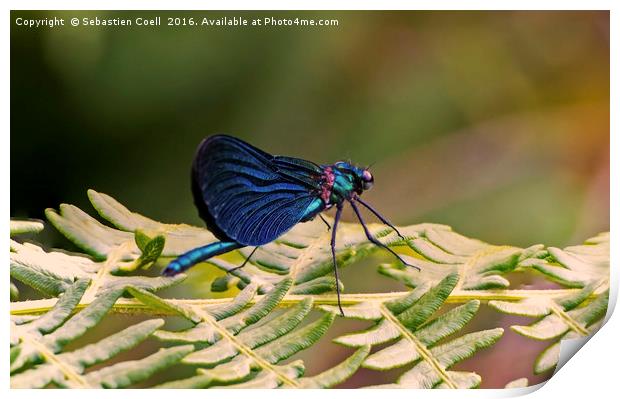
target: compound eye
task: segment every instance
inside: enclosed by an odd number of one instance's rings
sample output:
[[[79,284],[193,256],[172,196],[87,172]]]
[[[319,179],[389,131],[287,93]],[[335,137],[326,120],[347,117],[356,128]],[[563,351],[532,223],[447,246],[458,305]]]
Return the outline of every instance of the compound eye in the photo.
[[[368,190],[369,189],[373,186],[374,180],[374,179],[372,175],[368,170],[364,170],[362,174],[362,177],[364,190]]]

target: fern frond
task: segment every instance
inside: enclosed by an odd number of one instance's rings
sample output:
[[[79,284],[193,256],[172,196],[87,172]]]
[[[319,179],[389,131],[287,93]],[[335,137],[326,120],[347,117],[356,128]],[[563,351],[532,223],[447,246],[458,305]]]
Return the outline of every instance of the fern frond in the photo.
[[[109,290],[97,297],[91,305],[71,317],[72,313],[87,289],[89,280],[81,279],[66,289],[54,308],[44,315],[27,322],[11,322],[11,340],[14,344],[11,349],[11,388],[42,388],[51,384],[62,387],[84,388],[101,387],[123,387],[144,380],[157,371],[176,363],[194,349],[191,345],[162,350],[143,359],[136,361],[118,363],[93,372],[85,372],[88,367],[101,363],[133,347],[153,334],[165,322],[160,319],[148,320],[126,328],[99,341],[76,350],[63,352],[64,347],[86,333],[90,329],[99,323],[122,293],[122,290]]]
[[[400,227],[404,240],[382,225],[370,225],[371,232],[410,263],[422,267],[421,273],[398,263],[379,265],[379,271],[412,287],[412,291],[341,295],[346,317],[374,323],[370,328],[336,337],[335,343],[357,349],[346,360],[313,376],[306,376],[302,360],[285,361],[316,344],[339,315],[329,242],[330,234],[321,222],[302,223],[276,241],[260,248],[246,267],[216,279],[211,289],[224,291],[235,285],[242,290],[230,298],[161,298],[155,291],[178,283],[185,277],[148,277],[141,271],[164,259],[216,240],[205,228],[161,223],[128,210],[109,196],[89,190],[89,198],[101,216],[116,227],[106,226],[74,206],[61,205],[59,211],[47,210],[46,215],[55,227],[89,255],[44,249],[37,244],[20,242],[19,234],[41,231],[41,222],[11,222],[11,277],[52,298],[11,302],[11,385],[17,387],[125,387],[141,381],[171,365],[182,363],[193,375],[180,379],[176,374],[160,387],[330,387],[342,383],[361,367],[382,371],[403,367],[407,368],[394,383],[379,387],[468,388],[478,386],[482,379],[473,371],[455,371],[452,366],[497,342],[504,332],[500,327],[462,334],[484,301],[501,312],[536,318],[530,326],[512,326],[513,330],[529,338],[551,342],[535,361],[536,374],[556,366],[560,340],[588,335],[601,326],[607,305],[609,286],[609,233],[590,239],[583,245],[559,249],[535,245],[524,249],[508,246],[495,246],[454,233],[448,226],[429,224]],[[70,344],[97,325],[110,311],[163,316],[178,316],[192,325],[184,330],[163,329],[163,319],[145,320],[80,349],[71,349]],[[369,256],[375,249],[359,225],[343,223],[338,232],[337,257],[339,268]],[[510,271],[538,273],[567,287],[559,289],[510,289]],[[137,360],[117,362],[96,371],[89,370],[153,336],[162,344],[159,351]],[[249,255],[250,247],[208,261],[228,272]],[[528,382],[519,378],[506,386],[522,386]],[[11,282],[11,299],[18,298],[17,286]]]
[[[598,329],[607,310],[609,293],[609,233],[603,233],[589,239],[582,245],[572,246],[562,249],[551,247],[539,252],[534,256],[521,261],[520,266],[533,268],[554,281],[566,286],[583,288],[572,294],[555,298],[547,297],[527,298],[517,302],[490,301],[489,305],[504,313],[537,318],[536,322],[528,326],[511,326],[514,331],[528,338],[539,340],[555,340],[555,342],[545,349],[537,358],[534,365],[534,372],[539,374],[555,368],[559,359],[561,340],[588,336]]]
[[[349,334],[336,338],[334,342],[347,346],[358,347],[368,345],[377,345],[390,342],[390,345],[370,355],[363,363],[363,367],[379,370],[388,370],[413,364],[412,368],[400,376],[397,382],[384,387],[413,388],[471,388],[480,384],[481,378],[476,373],[449,371],[450,367],[481,350],[494,344],[503,335],[503,330],[499,328],[471,333],[448,341],[443,341],[463,328],[475,315],[479,306],[479,301],[470,301],[435,318],[430,318],[444,303],[456,285],[459,279],[458,274],[452,273],[435,285],[428,283],[421,284],[409,294],[400,298],[384,302],[367,302],[345,309],[345,317],[375,321],[375,325],[366,331]],[[323,306],[320,308],[336,314],[338,309],[332,306]]]
[[[332,324],[334,317],[331,313],[325,314],[314,321],[307,322],[312,306],[312,300],[308,298],[283,311],[274,311],[293,283],[287,278],[280,282],[268,293],[250,307],[246,306],[258,290],[255,284],[248,285],[235,299],[232,303],[221,306],[203,307],[173,304],[144,290],[129,288],[129,292],[137,299],[151,307],[176,314],[193,323],[193,327],[182,331],[156,331],[155,336],[164,342],[185,344],[190,343],[204,348],[193,352],[183,359],[183,363],[199,366],[198,375],[182,380],[171,381],[160,386],[167,388],[190,388],[221,386],[265,388],[282,386],[287,387],[327,387],[341,382],[355,372],[369,351],[368,347],[362,348],[341,364],[316,376],[301,378],[304,373],[303,362],[297,361],[281,366],[280,362],[313,345],[327,330]]]
[[[135,260],[142,253],[134,241],[134,232],[141,231],[156,236],[160,235],[166,238],[161,255],[167,257],[175,257],[190,249],[216,241],[215,237],[205,229],[182,224],[178,225],[160,223],[129,210],[108,195],[88,190],[89,199],[101,217],[110,222],[116,229],[104,225],[75,206],[62,204],[59,213],[51,209],[46,210],[46,216],[53,225],[76,245],[99,260],[108,259],[120,245],[126,245],[126,250],[123,254],[123,260]],[[229,276],[216,281],[214,291],[226,290],[231,284],[238,284],[241,288],[253,282],[257,284],[259,292],[266,293],[287,276],[294,278],[291,294],[317,294],[335,289],[329,240],[330,236],[323,223],[319,221],[305,223],[295,228],[277,240],[259,248],[244,268],[230,271],[239,266],[221,258],[213,258],[207,262],[227,272],[231,271]],[[340,267],[347,265],[375,250],[375,246],[369,243],[360,225],[342,223],[338,233],[337,259]],[[387,245],[404,245],[394,232],[382,225],[370,225],[370,230]],[[420,232],[431,228],[435,231],[450,230],[448,226],[424,224],[402,228],[401,232],[408,238],[417,238]],[[238,250],[240,263],[248,256],[252,248]]]
[[[604,290],[593,301],[588,300],[599,284],[590,284],[575,294],[555,299],[545,298],[526,299],[519,302],[489,301],[489,305],[504,313],[537,318],[537,321],[527,326],[514,325],[510,328],[519,334],[531,339],[542,340],[557,340],[547,348],[539,355],[534,365],[534,371],[538,374],[554,368],[559,360],[560,346],[560,340],[584,337],[590,335],[600,327],[599,323],[604,316],[608,305],[609,289]]]
[[[406,258],[410,263],[419,267],[421,272],[396,263],[379,266],[379,272],[396,279],[411,287],[415,287],[428,281],[437,282],[441,280],[451,273],[458,273],[460,282],[457,289],[468,290],[479,290],[507,288],[510,284],[508,280],[500,275],[514,270],[519,260],[544,247],[539,245],[524,249],[506,246],[496,246],[463,236],[448,229],[440,229],[430,226],[420,232],[420,237],[407,241],[408,246],[419,256],[414,258]]]
[[[37,245],[30,243],[23,244],[13,241],[11,242],[12,251],[10,255],[10,271],[12,277],[50,296],[57,296],[66,290],[75,280],[86,278],[93,282],[90,290],[93,297],[100,290],[116,289],[131,285],[151,290],[158,290],[178,283],[184,279],[184,275],[169,277],[126,276],[118,273],[134,268],[135,262],[141,266],[150,264],[158,258],[163,242],[163,236],[157,236],[143,243],[146,255],[141,254],[131,261],[121,261],[132,252],[130,242],[125,242],[111,251],[107,260],[98,262],[86,256],[58,251],[46,251]]]
[[[609,281],[609,256],[610,248],[609,233],[602,233],[587,240],[583,245],[571,246],[562,249],[551,247],[539,252],[537,256],[526,259],[520,262],[520,266],[533,268],[552,280],[564,286],[581,288],[594,282]]]

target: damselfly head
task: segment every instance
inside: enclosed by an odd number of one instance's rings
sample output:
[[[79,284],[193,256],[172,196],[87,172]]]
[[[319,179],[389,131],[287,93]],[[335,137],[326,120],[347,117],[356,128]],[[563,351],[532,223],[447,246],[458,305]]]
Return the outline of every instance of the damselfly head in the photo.
[[[364,190],[368,190],[372,187],[374,182],[374,178],[368,169],[364,169],[362,173],[361,177],[363,188]]]
[[[337,170],[344,174],[348,176],[350,180],[353,185],[353,190],[358,194],[362,194],[362,192],[371,188],[372,188],[374,182],[374,178],[368,168],[361,168],[354,165],[348,162],[343,161],[339,161],[333,165]]]

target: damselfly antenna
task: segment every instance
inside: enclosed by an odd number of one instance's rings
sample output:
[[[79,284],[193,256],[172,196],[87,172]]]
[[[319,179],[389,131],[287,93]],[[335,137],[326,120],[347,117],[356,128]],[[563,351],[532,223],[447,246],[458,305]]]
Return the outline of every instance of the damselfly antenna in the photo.
[[[364,170],[368,170],[375,166],[377,163],[377,161],[373,162],[371,164],[364,168]]]

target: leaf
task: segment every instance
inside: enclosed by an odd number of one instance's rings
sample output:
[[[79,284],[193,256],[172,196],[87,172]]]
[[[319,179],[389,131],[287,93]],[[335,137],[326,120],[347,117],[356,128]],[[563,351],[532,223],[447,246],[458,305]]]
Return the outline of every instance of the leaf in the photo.
[[[361,365],[364,359],[368,356],[371,347],[367,345],[361,347],[347,359],[338,365],[324,372],[312,377],[306,377],[299,379],[302,388],[325,388],[332,387],[343,382],[353,375]]]
[[[135,260],[139,255],[138,243],[142,238],[133,239],[133,233],[140,234],[147,231],[165,237],[165,244],[161,254],[165,256],[177,256],[191,249],[216,241],[215,237],[205,229],[187,225],[163,224],[131,211],[107,195],[90,189],[88,195],[97,212],[119,230],[104,225],[76,207],[64,204],[60,205],[60,213],[48,208],[46,215],[52,224],[71,241],[97,259],[105,259],[122,244],[127,246],[121,260]],[[330,244],[331,234],[320,220],[300,224],[277,240],[259,248],[244,268],[230,271],[238,266],[219,257],[211,259],[208,262],[236,277],[235,281],[241,288],[253,282],[258,285],[259,292],[266,293],[287,276],[293,278],[294,283],[291,294],[315,294],[335,290]],[[340,268],[368,255],[377,248],[367,240],[360,225],[341,223],[338,232],[337,258]],[[387,245],[402,245],[402,240],[392,231],[384,226],[370,224],[369,229]],[[410,238],[417,238],[420,232],[429,229],[436,231],[449,230],[448,226],[423,224],[401,228],[401,233]],[[228,288],[231,282],[229,277],[216,281],[216,292]],[[240,249],[239,265],[249,255],[253,248]],[[134,269],[141,266],[131,263],[125,268]]]
[[[511,327],[528,338],[549,340],[550,344],[534,363],[535,374],[552,369],[558,361],[559,341],[590,334],[600,327],[607,307],[609,286],[609,233],[593,237],[583,245],[559,249],[535,245],[525,248],[492,245],[454,233],[448,226],[428,224],[400,227],[404,240],[383,225],[369,225],[373,235],[423,271],[403,267],[398,261],[380,266],[380,272],[414,287],[413,291],[377,293],[344,293],[341,297],[346,316],[372,325],[336,337],[335,343],[353,348],[347,359],[307,377],[303,360],[286,360],[307,349],[324,350],[316,346],[340,313],[337,305],[328,232],[321,221],[302,223],[276,241],[258,249],[247,266],[217,279],[213,286],[223,292],[237,286],[242,290],[229,298],[163,298],[154,291],[180,282],[184,277],[148,277],[141,272],[165,256],[171,257],[215,239],[209,231],[199,227],[161,223],[128,210],[111,197],[91,190],[88,195],[100,215],[115,227],[109,227],[69,204],[45,213],[54,225],[87,254],[45,249],[38,245],[10,240],[11,276],[53,298],[11,302],[11,386],[16,387],[130,387],[182,361],[194,374],[182,379],[163,374],[168,380],[157,387],[307,388],[334,387],[354,375],[360,367],[384,371],[405,367],[394,383],[374,387],[469,388],[478,387],[482,378],[474,371],[453,370],[456,364],[493,345],[503,334],[501,327],[472,331],[469,325],[483,301],[502,312],[534,318],[532,324]],[[130,315],[126,328],[82,347],[74,343],[113,312],[181,317],[191,327],[172,331],[160,317],[133,323]],[[358,224],[343,223],[338,232],[336,252],[340,267],[368,257],[375,250]],[[510,289],[509,278],[513,270],[538,273],[569,288],[540,290]],[[253,248],[246,248],[209,260],[224,271],[238,266]],[[128,351],[150,337],[157,339],[160,349],[119,362],[117,355]],[[522,386],[528,382],[517,378],[506,387]],[[36,224],[15,231],[36,231],[42,227]],[[520,353],[508,353],[504,358],[515,362]],[[13,299],[17,288],[11,283]]]
[[[40,317],[23,324],[12,323],[11,334],[15,345],[11,349],[11,388],[41,388],[52,384],[63,387],[83,388],[104,387],[124,387],[148,378],[153,373],[176,363],[193,350],[191,345],[162,350],[141,360],[119,363],[91,372],[85,372],[88,367],[101,363],[135,346],[153,334],[164,322],[160,319],[149,320],[130,326],[99,341],[72,351],[63,352],[64,348],[100,322],[123,292],[121,291],[107,291],[81,311],[71,317],[88,286],[88,280],[83,279],[68,287],[54,308]]]
[[[521,378],[514,380],[506,384],[505,388],[508,389],[520,388],[524,388],[528,386],[529,383],[527,378]]]
[[[592,283],[609,280],[609,254],[610,248],[609,233],[602,233],[597,236],[589,239],[582,245],[572,246],[562,249],[550,247],[544,252],[539,253],[537,257],[528,258],[520,262],[520,266],[533,268],[552,280],[567,287],[575,287],[580,288]]]
[[[157,352],[143,359],[118,363],[112,366],[90,373],[86,377],[87,383],[92,386],[100,386],[106,388],[121,388],[129,386],[134,383],[144,380],[159,371],[177,363],[194,349],[192,345],[186,345],[172,348],[161,349]]]
[[[534,364],[534,373],[539,374],[556,368],[559,358],[561,340],[588,336],[598,329],[607,310],[609,293],[609,233],[602,233],[585,241],[584,245],[572,246],[562,249],[550,247],[520,261],[520,267],[535,269],[557,283],[570,287],[580,287],[581,289],[570,295],[555,297],[549,296],[523,299],[517,302],[490,301],[489,305],[504,313],[537,318],[535,322],[527,326],[515,325],[510,328],[528,338],[539,340],[554,340],[554,342],[541,352]]]
[[[22,234],[33,233],[38,233],[44,229],[44,225],[41,221],[35,220],[10,220],[10,235],[11,237]]]
[[[449,371],[451,366],[494,344],[503,335],[503,330],[499,328],[471,333],[446,341],[444,340],[461,330],[475,315],[479,306],[479,301],[470,301],[435,318],[431,318],[434,313],[439,310],[458,282],[458,274],[452,273],[435,285],[421,284],[408,295],[392,300],[367,302],[354,307],[354,311],[349,313],[349,307],[343,309],[346,317],[362,318],[365,313],[367,320],[373,320],[377,323],[366,331],[349,334],[336,338],[335,342],[347,346],[360,347],[368,345],[391,344],[369,355],[364,362],[363,367],[379,370],[388,370],[413,364],[411,369],[400,376],[397,382],[384,387],[415,388],[470,388],[479,385],[480,377],[474,373]],[[336,314],[340,311],[333,306],[321,306],[325,310]]]
[[[504,246],[495,246],[472,239],[446,229],[438,229],[430,225],[420,233],[420,237],[408,241],[408,244],[420,257],[408,257],[407,261],[413,265],[419,267],[420,271],[396,263],[380,266],[379,272],[396,279],[411,287],[416,287],[425,282],[438,282],[451,273],[459,274],[460,284],[459,289],[466,290],[475,290],[507,288],[510,282],[500,275],[514,270],[519,259],[524,255],[543,246],[536,246],[524,250],[519,248]]]
[[[556,341],[541,353],[534,364],[534,371],[538,374],[555,368],[559,359],[559,340],[588,336],[598,328],[598,324],[604,316],[607,309],[609,293],[608,289],[597,295],[594,300],[589,301],[599,284],[590,284],[574,294],[553,299],[543,297],[527,299],[517,302],[490,301],[489,305],[504,313],[538,318],[535,322],[527,326],[514,325],[510,328],[519,334],[531,339],[542,340],[556,339]]]
[[[157,235],[152,238],[140,230],[136,230],[135,235],[135,242],[141,252],[140,256],[134,261],[128,264],[123,264],[119,266],[119,270],[127,272],[133,271],[140,268],[148,269],[159,258],[163,251],[165,244],[165,237],[162,235]]]
[[[112,251],[106,261],[98,262],[86,256],[58,251],[51,251],[47,252],[37,245],[29,243],[22,244],[14,242],[12,246],[13,250],[10,254],[10,269],[12,277],[38,290],[47,295],[56,296],[62,293],[77,279],[86,278],[92,281],[92,295],[98,292],[110,289],[121,289],[130,285],[151,290],[158,290],[178,283],[184,279],[184,275],[169,277],[124,276],[115,274],[120,270],[127,269],[127,264],[132,265],[134,261],[126,262],[120,261],[132,251],[129,243],[122,244]],[[152,262],[162,239],[160,235],[150,241],[145,249],[152,251],[140,259],[146,262]],[[139,264],[143,264],[139,259]]]
[[[19,296],[19,291],[17,287],[11,281],[10,286],[10,300],[13,301],[14,301],[18,300]]]
[[[10,349],[10,364],[14,364],[13,363],[17,358],[18,357],[21,350],[22,349],[18,346],[15,346]]]
[[[307,298],[282,311],[274,311],[293,283],[288,277],[278,283],[272,290],[250,307],[245,307],[258,290],[255,284],[249,284],[239,295],[231,305],[210,307],[204,307],[174,304],[145,291],[130,289],[131,294],[148,306],[173,312],[193,323],[193,327],[180,331],[158,331],[155,336],[167,343],[190,343],[198,346],[207,346],[191,353],[183,359],[183,363],[200,366],[197,376],[161,384],[161,388],[199,388],[225,385],[236,387],[323,387],[332,386],[343,381],[355,372],[370,349],[365,347],[339,365],[316,376],[301,378],[304,372],[303,362],[297,361],[284,365],[280,363],[317,342],[331,325],[334,317],[330,312],[313,321],[305,322],[312,308],[312,298]]]
[[[82,256],[72,256],[59,251],[46,252],[40,247],[29,243],[21,244],[14,242],[12,246],[14,251],[10,252],[10,272],[12,277],[38,290],[47,295],[56,296],[63,292],[76,280],[82,278],[90,279],[96,276],[98,267],[92,260]]]

